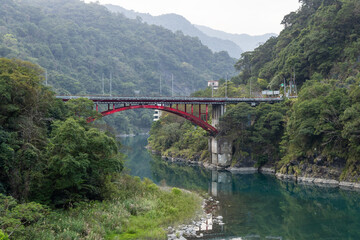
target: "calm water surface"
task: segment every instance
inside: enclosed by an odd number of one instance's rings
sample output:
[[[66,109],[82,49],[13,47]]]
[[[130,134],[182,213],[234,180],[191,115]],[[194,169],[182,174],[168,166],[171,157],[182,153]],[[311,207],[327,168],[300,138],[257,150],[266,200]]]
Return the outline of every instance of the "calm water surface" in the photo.
[[[278,239],[287,240],[293,239],[298,240],[337,239],[360,239],[360,193],[348,191],[337,188],[320,187],[301,185],[290,182],[279,181],[273,176],[258,174],[233,174],[226,172],[211,171],[200,168],[168,163],[151,154],[144,148],[147,143],[147,135],[120,139],[124,146],[124,151],[128,156],[126,166],[129,170],[131,175],[150,178],[156,183],[165,182],[169,186],[180,187],[185,189],[206,191],[220,201],[218,214],[224,217],[225,226],[220,233],[208,233],[207,239]]]

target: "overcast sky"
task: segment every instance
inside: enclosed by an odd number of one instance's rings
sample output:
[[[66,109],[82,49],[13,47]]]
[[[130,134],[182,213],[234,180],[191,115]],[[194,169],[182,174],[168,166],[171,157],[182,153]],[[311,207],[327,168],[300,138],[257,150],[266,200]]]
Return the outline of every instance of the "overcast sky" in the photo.
[[[175,13],[183,16],[188,19],[191,23],[210,27],[214,29],[220,30],[231,33],[246,33],[252,35],[258,35],[266,33],[279,33],[283,28],[280,23],[284,16],[292,11],[296,11],[300,5],[298,0],[98,0],[102,4],[109,4],[118,5],[127,9],[150,14],[155,16],[167,13]],[[94,0],[85,0],[88,2]]]

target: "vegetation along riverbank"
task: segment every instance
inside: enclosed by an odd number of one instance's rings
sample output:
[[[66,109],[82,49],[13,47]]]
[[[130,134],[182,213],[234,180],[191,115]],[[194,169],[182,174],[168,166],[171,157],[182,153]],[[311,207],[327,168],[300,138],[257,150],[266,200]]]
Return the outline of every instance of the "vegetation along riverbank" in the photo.
[[[303,180],[325,179],[332,180],[340,185],[343,182],[350,186],[355,186],[360,180],[360,143],[359,138],[360,120],[360,75],[358,70],[360,50],[356,47],[359,43],[359,15],[355,12],[360,8],[359,1],[327,1],[314,0],[303,1],[300,9],[285,16],[283,22],[285,28],[278,37],[272,38],[252,52],[245,52],[235,66],[241,73],[226,82],[225,79],[220,80],[220,88],[213,93],[211,88],[196,92],[192,96],[223,97],[226,93],[228,97],[261,97],[261,91],[269,88],[280,89],[281,94],[297,95],[297,98],[286,98],[282,103],[272,104],[263,104],[253,107],[245,103],[229,105],[218,126],[219,132],[218,138],[226,139],[232,145],[232,161],[228,167],[239,168],[270,168],[280,176],[293,176],[294,179]],[[165,115],[151,128],[149,142],[153,150],[160,152],[164,156],[172,158],[182,158],[209,164],[210,158],[207,145],[208,137],[206,132],[182,120],[174,120],[172,116]],[[285,94],[284,81],[288,87]]]
[[[164,191],[147,179],[143,181],[138,178],[129,176],[122,172],[124,156],[117,150],[121,147],[111,134],[85,121],[89,117],[97,118],[98,114],[93,108],[93,103],[84,99],[72,100],[65,103],[54,98],[54,93],[41,83],[44,79],[42,70],[36,65],[24,61],[16,60],[0,59],[0,87],[1,105],[0,120],[1,124],[0,133],[0,239],[137,239],[166,239],[166,228],[170,225],[176,225],[194,217],[201,208],[202,199],[196,195],[176,189]]]

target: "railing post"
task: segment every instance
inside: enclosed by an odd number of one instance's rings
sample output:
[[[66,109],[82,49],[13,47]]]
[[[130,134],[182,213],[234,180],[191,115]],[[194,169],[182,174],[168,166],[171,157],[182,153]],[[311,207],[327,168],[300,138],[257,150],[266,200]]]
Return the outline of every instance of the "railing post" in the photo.
[[[201,120],[201,105],[199,103],[199,117]]]
[[[96,104],[96,110],[98,113],[98,104]]]
[[[191,115],[193,115],[193,104],[191,104]]]
[[[113,110],[115,110],[115,104],[113,104]]]
[[[178,111],[178,104],[176,104],[176,108]]]

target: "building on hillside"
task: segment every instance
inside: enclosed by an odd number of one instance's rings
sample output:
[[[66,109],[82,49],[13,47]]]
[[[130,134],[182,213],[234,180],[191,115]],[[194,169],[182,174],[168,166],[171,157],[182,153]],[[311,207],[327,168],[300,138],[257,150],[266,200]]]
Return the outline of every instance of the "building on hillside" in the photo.
[[[278,90],[275,91],[271,90],[264,90],[263,92],[262,90],[262,95],[266,97],[279,97],[280,95],[280,91]]]
[[[212,87],[212,89],[217,90],[219,86],[219,81],[215,80],[211,80],[213,81],[208,81],[208,87]]]

